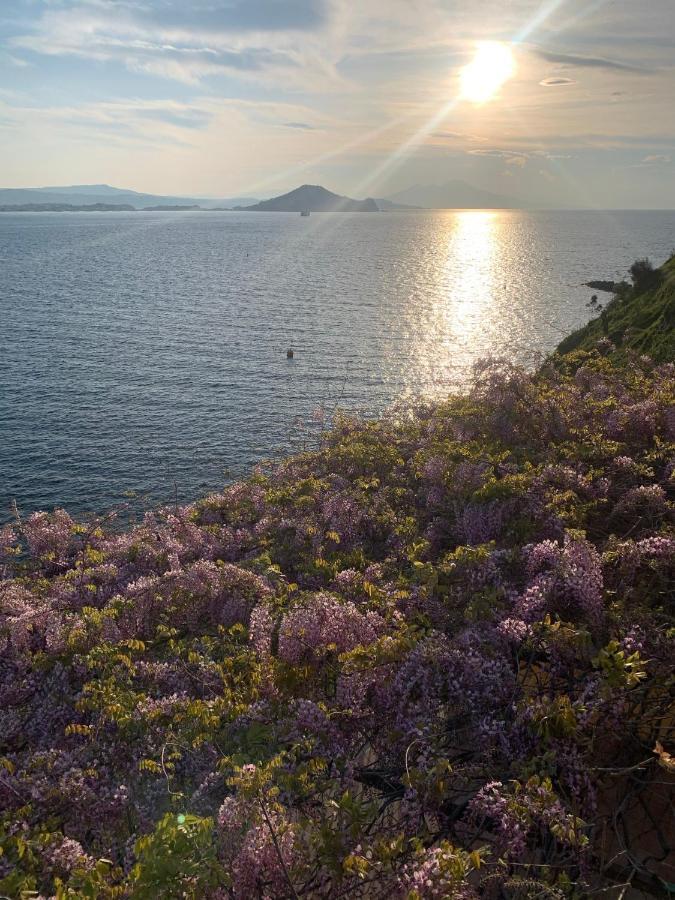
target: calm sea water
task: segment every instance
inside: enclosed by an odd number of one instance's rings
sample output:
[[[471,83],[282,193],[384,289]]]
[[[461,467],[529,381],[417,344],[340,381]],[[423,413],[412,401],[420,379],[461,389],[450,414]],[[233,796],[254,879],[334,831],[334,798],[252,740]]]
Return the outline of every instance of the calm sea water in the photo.
[[[527,364],[588,318],[589,279],[621,277],[635,257],[648,255],[660,263],[675,246],[675,212],[421,212],[300,216],[277,213],[0,214],[0,519],[7,519],[13,498],[22,512],[62,505],[77,514],[104,510],[133,490],[148,495],[150,502],[191,499],[247,471],[256,461],[298,447],[336,405],[375,413],[403,395],[446,393],[464,381],[473,361],[488,354],[507,354]],[[285,358],[289,345],[296,351],[292,362]]]

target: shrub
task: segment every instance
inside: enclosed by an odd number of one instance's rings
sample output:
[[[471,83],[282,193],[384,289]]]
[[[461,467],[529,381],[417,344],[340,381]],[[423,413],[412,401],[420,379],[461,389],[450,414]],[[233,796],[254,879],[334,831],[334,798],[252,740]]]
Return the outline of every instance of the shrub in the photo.
[[[661,270],[653,267],[652,262],[647,258],[637,260],[631,265],[630,270],[631,279],[636,293],[641,293],[655,289],[663,282],[663,276]]]

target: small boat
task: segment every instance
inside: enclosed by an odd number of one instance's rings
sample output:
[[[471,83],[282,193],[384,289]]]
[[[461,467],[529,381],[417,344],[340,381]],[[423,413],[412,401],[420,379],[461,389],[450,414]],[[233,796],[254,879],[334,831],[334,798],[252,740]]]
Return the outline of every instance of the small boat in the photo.
[[[310,210],[304,209],[306,210],[302,210],[300,214],[302,218],[303,217],[309,217],[310,215]]]

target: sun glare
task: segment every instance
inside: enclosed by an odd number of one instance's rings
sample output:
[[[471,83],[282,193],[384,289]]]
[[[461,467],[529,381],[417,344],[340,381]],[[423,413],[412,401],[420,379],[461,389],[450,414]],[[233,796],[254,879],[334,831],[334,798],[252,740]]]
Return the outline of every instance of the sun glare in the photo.
[[[461,97],[474,103],[484,103],[493,97],[504,83],[515,73],[515,63],[512,51],[507,45],[497,42],[487,41],[478,43],[475,58],[461,70]]]

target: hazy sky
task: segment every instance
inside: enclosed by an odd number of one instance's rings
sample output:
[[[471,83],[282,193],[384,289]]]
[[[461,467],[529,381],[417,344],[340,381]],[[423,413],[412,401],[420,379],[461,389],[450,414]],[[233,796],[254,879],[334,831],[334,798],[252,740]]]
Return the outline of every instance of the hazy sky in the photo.
[[[675,207],[675,0],[164,0],[0,0],[0,187],[103,182],[144,191],[203,196],[270,195],[306,182],[319,183],[344,194],[382,196],[413,184],[461,178],[482,187],[528,200],[604,206]],[[470,61],[479,40],[513,41],[518,71],[493,101],[479,107],[458,99],[459,70]]]

